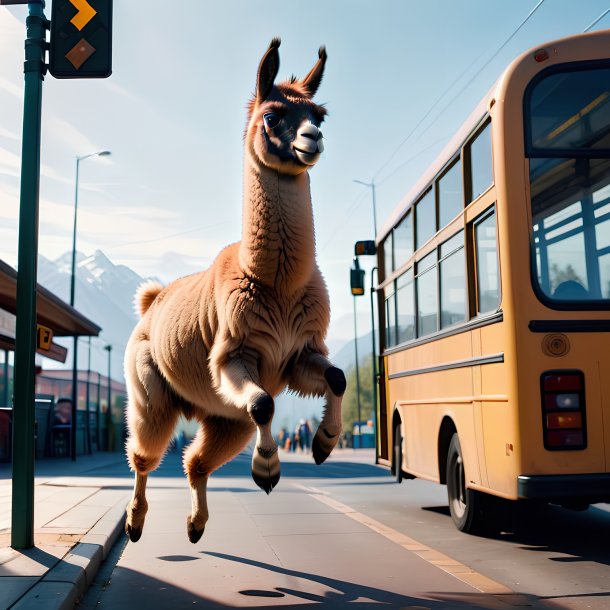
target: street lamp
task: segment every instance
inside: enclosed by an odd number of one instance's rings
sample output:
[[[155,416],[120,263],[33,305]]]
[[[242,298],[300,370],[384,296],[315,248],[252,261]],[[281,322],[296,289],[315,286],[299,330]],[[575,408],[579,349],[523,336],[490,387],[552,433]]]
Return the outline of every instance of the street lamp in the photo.
[[[372,197],[373,218],[374,234],[375,238],[377,234],[376,206],[375,189],[375,184],[374,179],[369,183],[354,179],[353,182],[360,184],[367,187],[371,187]]]
[[[70,305],[74,308],[75,302],[76,250],[77,220],[78,190],[79,184],[79,168],[80,162],[88,158],[98,156],[107,156],[112,153],[108,150],[104,150],[81,156],[76,156],[75,190],[74,207],[73,237],[72,244],[71,276],[70,299]],[[71,434],[71,458],[74,462],[76,458],[77,407],[78,391],[78,375],[77,352],[78,338],[75,334],[73,348],[73,381],[72,385]]]

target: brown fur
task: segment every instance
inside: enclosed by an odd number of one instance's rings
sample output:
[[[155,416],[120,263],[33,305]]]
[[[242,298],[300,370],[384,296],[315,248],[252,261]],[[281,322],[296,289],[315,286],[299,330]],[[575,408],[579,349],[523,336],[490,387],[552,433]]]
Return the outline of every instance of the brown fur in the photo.
[[[340,429],[340,403],[345,384],[343,374],[329,363],[324,339],[330,318],[328,292],[316,263],[313,218],[307,169],[317,161],[322,137],[318,127],[325,112],[310,99],[322,78],[326,52],[301,83],[273,85],[279,64],[279,40],[273,40],[259,67],[256,97],[250,107],[245,142],[246,149],[242,240],[223,249],[209,269],[175,281],[164,289],[158,284],[143,285],[136,296],[142,318],[134,330],[126,350],[125,371],[129,394],[127,414],[129,433],[127,452],[130,465],[136,473],[136,487],[128,509],[127,530],[134,542],[140,537],[147,508],[145,495],[146,475],[160,463],[180,412],[196,418],[202,427],[184,455],[184,466],[192,492],[192,511],[186,524],[191,542],[198,541],[208,517],[205,492],[209,475],[244,449],[255,430],[258,436],[252,464],[253,478],[268,494],[279,480],[280,469],[276,446],[270,432],[274,398],[286,387],[302,396],[327,396],[327,407],[313,446],[315,461],[320,464],[335,446]],[[270,111],[282,116],[277,128],[266,126]]]

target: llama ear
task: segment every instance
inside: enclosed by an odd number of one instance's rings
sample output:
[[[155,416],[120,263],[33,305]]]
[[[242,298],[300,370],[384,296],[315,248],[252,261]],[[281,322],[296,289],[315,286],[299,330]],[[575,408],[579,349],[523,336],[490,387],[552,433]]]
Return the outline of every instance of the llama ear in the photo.
[[[279,70],[279,54],[278,49],[282,40],[278,38],[274,38],[271,42],[267,51],[261,61],[259,65],[257,76],[257,87],[256,96],[258,103],[264,102],[270,94],[273,84]]]
[[[325,46],[319,48],[319,58],[314,66],[303,80],[302,83],[307,88],[310,98],[314,96],[322,80],[325,64],[327,57]]]

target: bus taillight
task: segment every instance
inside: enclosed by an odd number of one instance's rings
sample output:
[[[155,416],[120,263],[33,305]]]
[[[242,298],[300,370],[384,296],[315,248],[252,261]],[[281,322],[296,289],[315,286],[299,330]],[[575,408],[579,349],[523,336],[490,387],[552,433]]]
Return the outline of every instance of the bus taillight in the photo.
[[[543,419],[544,447],[548,450],[569,450],[586,448],[585,405],[584,376],[582,371],[548,371],[542,375],[541,380]]]

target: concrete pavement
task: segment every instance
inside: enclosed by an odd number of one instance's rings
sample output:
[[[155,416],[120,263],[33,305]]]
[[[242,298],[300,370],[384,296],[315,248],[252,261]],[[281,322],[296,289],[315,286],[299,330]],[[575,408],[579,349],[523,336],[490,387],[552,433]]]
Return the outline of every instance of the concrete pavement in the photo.
[[[130,476],[124,456],[118,453],[100,453],[90,456],[81,456],[74,462],[66,458],[42,460],[36,462],[34,534],[35,548],[18,552],[10,547],[11,498],[12,494],[11,464],[0,464],[0,609],[71,609],[83,595],[123,528],[125,506],[130,495],[128,485],[116,485],[116,479],[98,476],[102,470],[115,469],[124,476]]]
[[[190,506],[188,487],[181,471],[179,454],[171,454],[151,477],[147,496],[150,508],[142,540],[137,544],[118,545],[97,579],[98,571],[123,529],[125,506],[131,494],[132,478],[122,454],[102,454],[80,457],[75,463],[65,459],[39,461],[36,466],[35,548],[21,553],[10,548],[11,476],[10,465],[0,466],[0,609],[71,609],[78,603],[79,607],[117,610],[145,605],[151,608],[226,607],[291,605],[296,608],[316,601],[338,609],[356,602],[363,608],[380,604],[388,607],[442,610],[461,608],[501,608],[534,604],[446,556],[329,497],[309,483],[323,473],[337,479],[360,477],[377,479],[388,474],[374,465],[373,450],[335,450],[323,467],[314,466],[310,455],[281,453],[283,479],[269,498],[249,478],[249,455],[241,455],[211,477],[210,521],[200,545],[191,545],[186,538],[186,515]],[[445,592],[431,598],[431,591]],[[104,587],[112,574],[112,586]]]

